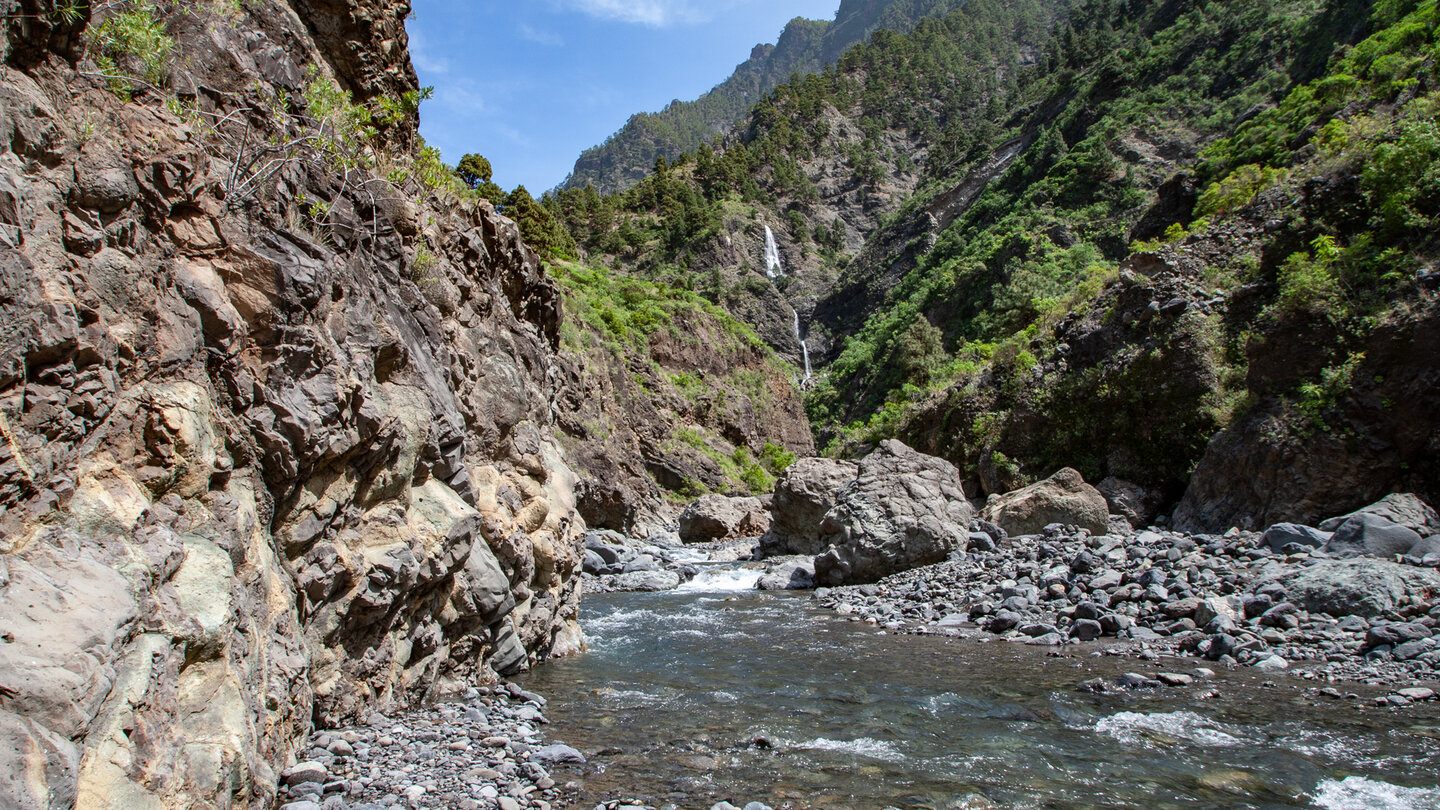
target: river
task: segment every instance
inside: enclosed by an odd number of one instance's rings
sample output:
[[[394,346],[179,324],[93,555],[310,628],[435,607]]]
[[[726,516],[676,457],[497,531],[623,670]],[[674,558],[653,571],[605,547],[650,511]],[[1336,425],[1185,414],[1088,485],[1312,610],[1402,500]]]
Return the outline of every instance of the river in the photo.
[[[590,764],[554,776],[584,782],[588,809],[604,798],[629,797],[686,808],[708,808],[717,801],[761,801],[776,808],[1194,808],[1215,807],[1440,808],[1440,713],[1432,702],[1400,712],[1315,695],[1314,685],[1287,674],[1225,672],[1189,687],[1099,695],[1076,690],[1080,681],[1130,672],[1190,672],[1197,663],[1178,659],[1151,662],[1092,654],[1104,648],[1085,645],[1054,649],[932,636],[893,635],[812,607],[807,595],[700,591],[586,596],[582,618],[591,652],[539,668],[521,683],[551,697],[548,735],[584,750]],[[745,584],[715,573],[715,588]]]

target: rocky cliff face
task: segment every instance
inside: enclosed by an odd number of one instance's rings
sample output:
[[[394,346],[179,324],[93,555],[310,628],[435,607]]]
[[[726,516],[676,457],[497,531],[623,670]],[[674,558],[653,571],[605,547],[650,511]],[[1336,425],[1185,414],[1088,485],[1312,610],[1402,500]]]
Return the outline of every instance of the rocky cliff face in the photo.
[[[607,528],[641,537],[674,526],[679,506],[703,493],[749,494],[769,491],[782,454],[813,454],[813,438],[792,370],[779,361],[754,332],[698,296],[678,297],[673,292],[638,280],[573,267],[561,272],[571,319],[564,330],[565,378],[560,404],[562,439],[579,474],[578,508],[590,528]]]
[[[81,31],[104,23],[34,0],[7,25],[0,106],[0,655],[0,804],[9,807],[260,807],[274,798],[275,771],[316,720],[329,723],[446,694],[463,683],[576,648],[579,545],[573,474],[553,439],[561,299],[513,224],[486,206],[433,193],[413,152],[413,111],[395,116],[384,133],[323,151],[327,124],[303,97],[339,85],[362,101],[414,88],[401,24],[406,5],[358,1],[178,5],[158,18],[176,54],[123,102],[95,62],[98,38],[82,56]]]

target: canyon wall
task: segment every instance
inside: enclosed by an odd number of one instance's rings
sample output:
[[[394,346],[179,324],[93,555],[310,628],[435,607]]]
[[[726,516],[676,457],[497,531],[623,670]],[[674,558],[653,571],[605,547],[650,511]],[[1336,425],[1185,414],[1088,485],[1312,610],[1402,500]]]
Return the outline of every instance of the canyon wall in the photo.
[[[403,31],[408,4],[354,0],[162,4],[155,19],[174,50],[152,67],[149,53],[106,51],[105,19],[48,0],[25,0],[6,26],[0,97],[0,697],[0,805],[7,807],[265,807],[273,800],[277,769],[315,723],[360,719],[373,707],[404,707],[577,648],[579,520],[572,472],[554,439],[561,296],[514,224],[484,203],[450,193],[428,175],[407,93],[417,89]],[[338,127],[355,104],[390,99],[394,113],[345,139]]]

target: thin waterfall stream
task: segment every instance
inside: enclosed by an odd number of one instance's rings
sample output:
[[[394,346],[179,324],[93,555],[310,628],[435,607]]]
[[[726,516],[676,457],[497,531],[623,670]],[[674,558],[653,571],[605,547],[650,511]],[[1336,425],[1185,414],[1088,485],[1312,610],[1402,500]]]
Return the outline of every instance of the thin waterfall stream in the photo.
[[[785,274],[773,232],[769,226],[764,226],[765,234],[764,257],[767,276],[772,279],[776,278]]]
[[[802,336],[800,320],[798,310],[793,311],[794,317],[794,330],[796,338],[801,347],[802,351],[804,370],[804,376],[801,382],[802,387],[809,383],[812,378],[812,372],[810,359],[807,342]]]

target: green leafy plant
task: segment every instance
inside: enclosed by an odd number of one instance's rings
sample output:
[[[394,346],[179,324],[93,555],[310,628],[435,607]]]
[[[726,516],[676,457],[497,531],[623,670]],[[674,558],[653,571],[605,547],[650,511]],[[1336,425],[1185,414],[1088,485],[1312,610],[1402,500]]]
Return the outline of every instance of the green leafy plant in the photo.
[[[1326,307],[1340,300],[1344,294],[1334,268],[1342,255],[1334,236],[1322,235],[1310,243],[1314,253],[1297,252],[1289,256],[1278,272],[1280,292],[1277,304],[1283,311],[1294,311]]]
[[[133,93],[136,78],[154,86],[164,82],[175,48],[174,40],[167,34],[154,4],[148,0],[134,0],[105,17],[103,21],[89,29],[88,36],[95,53],[94,60],[115,94],[128,100]],[[71,14],[80,14],[72,5],[68,5]]]

